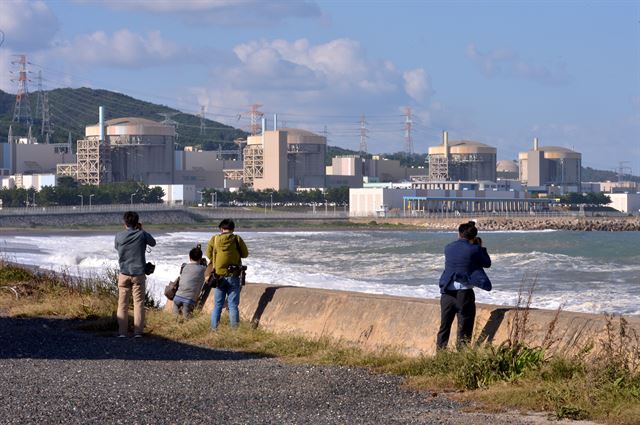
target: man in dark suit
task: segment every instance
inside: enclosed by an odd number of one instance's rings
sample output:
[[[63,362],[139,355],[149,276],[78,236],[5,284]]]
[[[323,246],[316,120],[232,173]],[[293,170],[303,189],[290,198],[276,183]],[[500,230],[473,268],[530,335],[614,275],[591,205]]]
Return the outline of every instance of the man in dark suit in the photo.
[[[474,286],[489,291],[491,290],[491,283],[483,269],[491,266],[491,260],[487,252],[486,248],[482,247],[482,240],[476,236],[478,232],[474,221],[459,225],[459,239],[448,244],[445,248],[445,269],[440,278],[439,284],[441,296],[441,323],[437,338],[437,349],[443,349],[447,347],[454,318],[458,316],[458,323],[457,342],[458,346],[470,342],[472,335],[476,312]]]

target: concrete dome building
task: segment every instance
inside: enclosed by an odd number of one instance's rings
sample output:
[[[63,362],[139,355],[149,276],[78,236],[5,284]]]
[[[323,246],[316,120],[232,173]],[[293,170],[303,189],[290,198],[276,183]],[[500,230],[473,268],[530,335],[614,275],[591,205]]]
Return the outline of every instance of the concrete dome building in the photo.
[[[433,146],[428,149],[429,176],[430,180],[471,181],[496,181],[496,148],[476,141],[465,140],[453,141],[449,142],[447,132],[443,133],[443,143],[437,146]]]
[[[244,151],[244,157],[243,180],[245,184],[259,190],[271,189],[275,190],[303,188],[324,188],[326,171],[325,166],[326,138],[306,130],[290,128],[281,128],[273,131],[264,131],[262,135],[249,136]]]
[[[506,179],[519,179],[519,168],[517,163],[513,160],[498,160],[496,166],[496,174],[497,178]]]
[[[283,128],[279,130],[287,133],[287,147],[289,188],[313,188],[324,187],[325,183],[325,172],[326,137],[314,133],[306,130],[293,128]]]
[[[567,186],[576,186],[578,191],[581,183],[581,153],[575,151],[564,147],[552,146],[540,147],[537,138],[534,141],[534,146],[533,150],[519,153],[519,160],[520,168],[519,175],[521,181],[531,187],[537,187],[553,185],[566,187]]]
[[[149,184],[169,184],[173,183],[175,127],[144,118],[131,117],[126,117],[104,121],[104,133],[105,141],[101,145],[107,157],[105,162],[110,169],[110,181],[139,181]],[[100,124],[85,127],[85,138],[88,143],[98,142],[101,136]],[[81,161],[81,149],[79,145],[79,157],[77,161]],[[91,158],[91,151],[86,154]]]

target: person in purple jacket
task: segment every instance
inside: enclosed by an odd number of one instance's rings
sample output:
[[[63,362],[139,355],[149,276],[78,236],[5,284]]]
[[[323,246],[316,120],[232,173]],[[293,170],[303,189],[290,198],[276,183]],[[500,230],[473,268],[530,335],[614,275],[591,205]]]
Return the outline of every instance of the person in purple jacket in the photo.
[[[486,249],[482,245],[482,240],[477,236],[478,232],[474,221],[461,224],[458,229],[459,239],[445,246],[445,269],[440,278],[439,283],[440,290],[441,322],[437,337],[437,349],[445,349],[448,344],[453,321],[456,316],[458,320],[457,343],[458,347],[471,341],[476,313],[474,286],[489,291],[491,290],[491,283],[483,269],[491,267],[491,260]]]

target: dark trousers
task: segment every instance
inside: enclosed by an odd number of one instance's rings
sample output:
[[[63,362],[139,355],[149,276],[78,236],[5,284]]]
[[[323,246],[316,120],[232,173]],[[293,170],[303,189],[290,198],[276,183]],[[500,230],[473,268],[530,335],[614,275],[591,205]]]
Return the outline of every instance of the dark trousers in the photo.
[[[439,331],[437,337],[437,345],[438,349],[444,349],[447,347],[454,318],[457,316],[458,321],[457,342],[457,346],[470,342],[473,331],[476,312],[475,299],[475,295],[472,289],[466,290],[447,290],[441,296],[440,302],[441,308],[441,322]]]

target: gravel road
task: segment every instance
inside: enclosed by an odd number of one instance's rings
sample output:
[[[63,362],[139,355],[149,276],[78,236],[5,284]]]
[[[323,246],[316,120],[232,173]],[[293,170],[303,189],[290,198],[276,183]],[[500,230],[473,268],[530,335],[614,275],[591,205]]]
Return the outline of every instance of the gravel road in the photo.
[[[543,416],[496,415],[462,412],[462,405],[443,396],[405,389],[399,377],[373,374],[361,369],[341,367],[285,364],[277,360],[241,353],[209,349],[153,337],[119,339],[74,330],[68,321],[51,319],[20,319],[0,317],[0,424],[293,424],[528,424],[559,423],[547,421]]]

